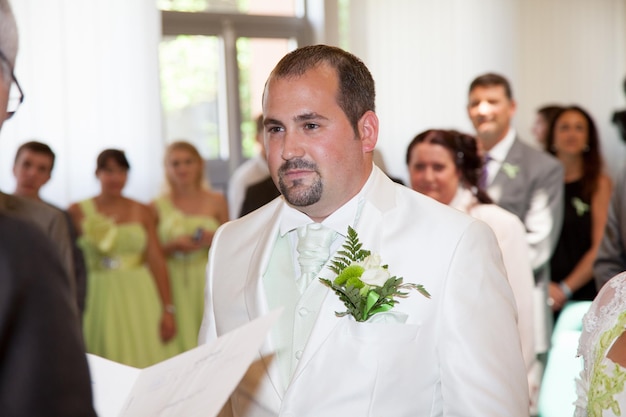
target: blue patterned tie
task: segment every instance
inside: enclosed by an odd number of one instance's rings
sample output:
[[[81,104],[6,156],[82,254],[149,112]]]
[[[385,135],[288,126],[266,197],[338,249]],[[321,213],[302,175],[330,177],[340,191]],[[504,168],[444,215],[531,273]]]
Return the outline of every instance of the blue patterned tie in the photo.
[[[317,275],[330,256],[330,247],[336,236],[335,232],[319,223],[313,223],[297,228],[298,242],[296,248],[299,254],[298,259],[301,269],[301,273],[300,277],[297,281],[297,285],[301,293],[304,293],[306,289],[311,282]]]

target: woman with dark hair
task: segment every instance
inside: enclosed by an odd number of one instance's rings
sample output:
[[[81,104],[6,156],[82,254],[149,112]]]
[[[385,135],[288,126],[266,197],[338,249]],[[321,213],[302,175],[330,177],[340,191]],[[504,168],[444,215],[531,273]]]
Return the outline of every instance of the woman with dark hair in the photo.
[[[100,182],[101,192],[97,196],[71,205],[68,210],[80,236],[78,242],[84,254],[88,272],[86,308],[83,321],[84,333],[87,351],[114,361],[141,368],[160,362],[175,353],[173,345],[167,343],[175,334],[174,308],[171,296],[165,260],[158,242],[154,217],[148,207],[122,195],[130,166],[123,151],[115,149],[106,149],[97,158],[96,176]]]
[[[551,283],[549,289],[549,299],[556,316],[568,300],[593,300],[597,293],[592,270],[594,260],[603,235],[607,217],[612,185],[609,177],[604,173],[598,133],[594,122],[588,112],[578,106],[564,107],[553,121],[547,136],[546,150],[557,157],[564,166],[564,222],[556,248],[551,260]]]
[[[539,383],[536,360],[533,296],[534,280],[529,258],[529,254],[524,226],[516,216],[492,203],[491,199],[479,184],[482,174],[483,163],[474,137],[452,130],[436,130],[432,129],[418,134],[408,146],[406,157],[411,186],[414,190],[433,198],[441,203],[451,206],[487,223],[494,231],[503,255],[503,260],[518,308],[518,327],[527,371],[531,401],[537,399]]]
[[[222,193],[210,189],[204,174],[204,162],[196,147],[187,142],[179,141],[170,144],[166,149],[164,161],[166,180],[166,192],[151,203],[151,207],[158,221],[158,235],[166,257],[176,312],[177,334],[174,341],[180,353],[198,345],[198,336],[204,309],[204,296],[205,274],[208,257],[208,251],[217,228],[228,220],[228,209],[226,201]]]

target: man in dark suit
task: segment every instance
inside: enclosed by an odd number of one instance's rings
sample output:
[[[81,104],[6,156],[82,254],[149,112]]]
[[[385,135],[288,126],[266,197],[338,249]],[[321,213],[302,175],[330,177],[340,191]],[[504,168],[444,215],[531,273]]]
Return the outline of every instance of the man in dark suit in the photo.
[[[603,238],[596,257],[593,270],[597,289],[599,290],[614,276],[626,270],[626,167],[624,167],[616,183],[609,207],[608,216]]]
[[[45,210],[44,216],[36,216],[40,221],[48,212],[52,221],[56,223],[60,213],[64,218],[67,225],[67,234],[62,231],[55,232],[50,236],[52,240],[58,242],[63,249],[61,252],[64,259],[73,276],[76,290],[76,299],[79,312],[82,316],[85,307],[86,285],[86,268],[82,252],[76,243],[77,233],[67,212],[41,199],[40,189],[50,180],[55,160],[55,154],[47,144],[36,141],[30,141],[20,145],[16,153],[13,169],[13,173],[16,180],[16,187],[13,195],[37,202],[44,203],[53,210]],[[71,248],[71,257],[65,253],[67,243]],[[4,195],[0,197],[0,201],[11,199]]]
[[[17,196],[4,193],[0,191],[0,211],[10,215],[27,221],[38,227],[53,243],[61,258],[63,266],[66,270],[72,292],[76,294],[77,290],[76,280],[74,268],[73,243],[69,231],[69,222],[68,217],[59,210],[48,205],[40,201],[36,201],[25,196]],[[15,105],[15,98],[11,98],[11,106]]]
[[[272,180],[271,176],[268,177],[247,187],[244,199],[239,217],[242,217],[247,214],[268,203],[281,194]]]
[[[33,201],[25,198],[4,193],[0,191],[0,211],[11,216],[25,220],[38,227],[53,244],[61,259],[72,293],[76,294],[76,282],[74,277],[72,247],[67,218],[62,212],[42,202]]]
[[[0,210],[0,416],[95,417],[92,402],[91,385],[74,296],[67,270],[62,266],[58,251],[38,226]],[[8,0],[0,0],[0,125],[14,114],[23,99],[23,95],[13,72],[17,50],[17,28]]]

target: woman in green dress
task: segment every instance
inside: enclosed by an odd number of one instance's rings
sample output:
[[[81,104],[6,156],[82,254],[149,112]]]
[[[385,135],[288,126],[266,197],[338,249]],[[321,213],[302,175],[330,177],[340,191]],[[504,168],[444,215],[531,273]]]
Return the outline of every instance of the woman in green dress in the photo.
[[[161,244],[166,255],[174,302],[177,311],[176,322],[178,331],[175,342],[180,352],[197,346],[197,340],[203,314],[205,274],[209,248],[215,231],[219,225],[228,220],[228,208],[223,194],[210,189],[204,177],[204,163],[197,149],[189,143],[180,141],[170,144],[166,150],[164,163],[167,182],[167,191],[151,203],[153,209],[158,219],[158,233]]]
[[[130,166],[123,151],[108,148],[98,156],[96,174],[101,186],[100,195],[71,205],[69,211],[80,236],[78,242],[85,256],[88,271],[87,296],[83,325],[87,351],[114,361],[140,368],[155,364],[175,354],[171,341],[177,331],[165,260],[158,242],[153,214],[147,206],[122,195]]]

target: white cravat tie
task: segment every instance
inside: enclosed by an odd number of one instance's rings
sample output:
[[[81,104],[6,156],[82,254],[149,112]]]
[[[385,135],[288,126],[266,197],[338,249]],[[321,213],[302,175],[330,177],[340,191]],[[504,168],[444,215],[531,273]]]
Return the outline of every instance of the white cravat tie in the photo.
[[[304,293],[307,287],[319,272],[330,256],[330,247],[336,236],[334,230],[326,227],[319,223],[313,223],[297,228],[298,243],[296,248],[299,254],[298,259],[302,273],[296,283],[301,293]]]

